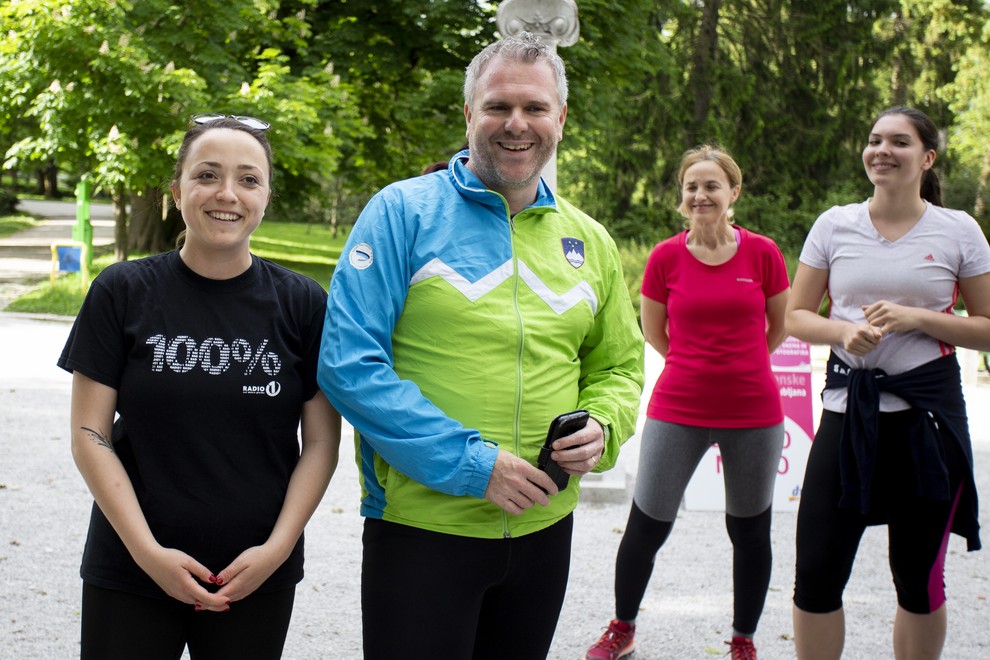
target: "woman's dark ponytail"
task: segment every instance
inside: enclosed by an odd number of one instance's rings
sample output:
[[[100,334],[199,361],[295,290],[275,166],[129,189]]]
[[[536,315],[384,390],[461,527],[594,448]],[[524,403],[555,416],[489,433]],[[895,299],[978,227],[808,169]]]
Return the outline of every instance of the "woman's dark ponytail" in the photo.
[[[921,198],[936,206],[942,206],[942,198],[940,181],[938,176],[933,169],[930,168],[924,172],[921,182],[920,194]]]

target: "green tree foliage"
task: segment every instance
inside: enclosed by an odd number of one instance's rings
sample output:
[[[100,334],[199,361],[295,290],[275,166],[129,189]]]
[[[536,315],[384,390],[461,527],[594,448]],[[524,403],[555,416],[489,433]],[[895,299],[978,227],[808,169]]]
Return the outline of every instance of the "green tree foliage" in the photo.
[[[672,212],[677,199],[676,167],[682,151],[704,142],[717,142],[735,154],[745,174],[745,196],[768,197],[759,207],[776,210],[775,218],[800,207],[806,199],[821,199],[825,190],[846,174],[850,146],[878,104],[868,63],[874,56],[863,44],[871,43],[872,21],[880,9],[867,10],[845,2],[792,3],[778,0],[729,3],[652,3],[653,13],[629,13],[642,19],[631,31],[650,36],[641,42],[643,54],[621,54],[647,67],[638,85],[627,77],[613,83],[627,88],[603,93],[600,98],[624,100],[605,111],[621,115],[618,122],[605,125],[601,134],[616,157],[603,170],[630,171],[639,179],[632,185],[621,185],[622,194],[605,194],[603,189],[589,189],[589,198],[602,200],[599,206],[621,199],[625,204],[602,209],[606,216],[634,221],[622,226],[629,235],[648,235],[639,227],[650,223],[666,235],[679,228],[682,220]],[[788,231],[803,231],[808,218],[794,215],[801,227],[775,227]],[[598,46],[583,36],[575,51]],[[584,148],[588,153],[601,153],[598,144]],[[606,77],[609,68],[598,66],[599,76]],[[749,218],[746,224],[759,226],[759,218]],[[604,176],[599,186],[607,186],[612,178]],[[565,58],[582,57],[567,51]]]
[[[681,152],[702,142],[717,142],[733,153],[744,171],[744,193],[738,207],[740,223],[773,235],[781,244],[797,250],[812,219],[832,202],[860,200],[871,191],[859,157],[872,118],[881,110],[895,104],[915,105],[929,113],[941,127],[955,127],[956,118],[942,90],[951,89],[963,52],[970,63],[986,57],[987,43],[977,43],[975,27],[987,24],[988,8],[980,0],[822,0],[811,2],[784,0],[612,2],[605,0],[584,0],[581,5],[581,42],[561,53],[571,68],[574,97],[561,157],[561,189],[621,235],[650,241],[680,229],[682,219],[673,212],[677,202],[676,168]],[[970,166],[952,169],[958,150],[940,154],[939,169],[950,191],[967,187],[951,184],[972,178],[973,162],[990,163],[985,150],[968,147]],[[957,195],[949,199],[971,211],[973,197]],[[972,84],[956,93],[966,104],[973,98]]]
[[[346,177],[374,190],[398,178],[417,175],[423,166],[450,155],[465,141],[462,87],[464,69],[477,51],[494,39],[494,5],[474,0],[380,0],[375,2],[347,0],[317,3],[311,19],[314,28],[313,51],[332,53],[335,70],[353,86],[355,101],[370,131],[348,145],[343,164]]]
[[[968,188],[974,200],[974,215],[982,222],[985,232],[990,226],[990,216],[987,209],[990,204],[990,103],[990,78],[986,75],[990,67],[990,21],[977,33],[958,64],[958,74],[950,84],[939,90],[939,96],[948,102],[949,109],[954,113],[955,119],[948,137],[950,153],[957,158],[961,168],[954,180],[959,188]]]
[[[674,215],[668,174],[684,147],[683,131],[689,116],[682,80],[685,64],[682,52],[669,44],[670,27],[694,13],[681,2],[655,2],[648,0],[585,0],[580,3],[581,37],[578,43],[559,52],[569,67],[570,95],[568,121],[561,149],[558,180],[563,191],[593,216],[605,222],[617,235],[653,237],[681,222]]]
[[[268,216],[348,224],[371,194],[390,181],[416,175],[424,165],[450,156],[465,140],[461,86],[464,67],[481,47],[496,38],[495,3],[472,0],[201,0],[193,4],[158,0],[11,0],[0,5],[5,38],[0,45],[0,152],[5,152],[7,169],[55,165],[74,176],[89,173],[119,208],[119,248],[163,247],[167,224],[148,220],[162,214],[158,196],[190,114],[212,112],[255,115],[272,122],[278,200]],[[739,223],[774,236],[785,249],[797,250],[812,219],[831,203],[852,201],[870,194],[859,156],[872,117],[894,103],[921,107],[946,129],[947,148],[937,163],[951,204],[984,216],[990,173],[987,66],[990,10],[981,0],[578,0],[581,40],[559,53],[567,61],[571,86],[570,111],[558,165],[560,191],[622,236],[650,243],[678,230],[676,167],[683,151],[702,142],[719,142],[735,155],[744,172],[744,193],[738,205]]]
[[[8,167],[26,160],[53,159],[79,174],[91,173],[97,187],[110,193],[115,206],[118,257],[124,257],[129,249],[162,249],[166,237],[142,231],[161,209],[149,200],[167,180],[182,134],[192,113],[257,114],[272,121],[271,141],[279,155],[277,181],[289,200],[333,175],[339,162],[341,142],[365,131],[356,109],[347,101],[348,87],[332,74],[329,58],[293,70],[280,49],[282,41],[292,43],[309,37],[308,27],[296,20],[278,21],[277,3],[245,0],[175,4],[164,0],[120,1],[94,0],[54,3],[44,0],[20,0],[0,8],[4,25],[15,25],[0,49],[0,83],[12,102],[2,124],[12,137],[20,138],[7,149]],[[128,227],[127,204],[143,196],[146,202],[135,206],[145,214],[134,219],[138,227]],[[147,238],[146,245],[128,241],[128,234]]]

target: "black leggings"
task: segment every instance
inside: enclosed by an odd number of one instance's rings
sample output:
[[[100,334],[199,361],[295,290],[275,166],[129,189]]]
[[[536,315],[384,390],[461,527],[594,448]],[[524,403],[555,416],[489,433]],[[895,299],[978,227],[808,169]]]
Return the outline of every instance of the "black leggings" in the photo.
[[[363,536],[362,603],[364,657],[369,660],[412,660],[504,658],[546,660],[561,608],[568,578],[573,517],[569,515],[549,528],[520,537],[505,539],[481,539],[438,533],[376,519],[366,519]]]
[[[281,656],[293,607],[295,587],[267,593],[256,593],[232,604],[228,612],[196,612],[192,606],[173,599],[155,599],[83,583],[81,660],[178,660],[187,644],[192,660],[223,660],[234,658],[253,660],[278,660]]]
[[[916,496],[913,491],[915,469],[905,440],[909,426],[918,422],[915,411],[881,413],[876,471],[872,482],[871,499],[878,504],[888,528],[889,560],[899,604],[906,611],[917,614],[930,614],[945,603],[944,563],[950,529],[962,486],[964,462],[952,440],[942,436],[949,473],[951,501],[939,501]],[[841,490],[839,479],[839,445],[844,415],[825,410],[809,455],[797,521],[797,562],[794,604],[802,610],[814,613],[829,613],[842,608],[842,595],[851,573],[858,546],[866,526],[876,520],[838,506]]]
[[[755,632],[763,610],[771,576],[772,552],[770,537],[771,521],[771,509],[767,508],[763,513],[747,518],[725,515],[726,527],[733,546],[734,630],[751,635]],[[615,581],[616,619],[632,622],[636,617],[654,567],[656,554],[669,535],[674,523],[652,519],[640,510],[634,501],[617,555]]]

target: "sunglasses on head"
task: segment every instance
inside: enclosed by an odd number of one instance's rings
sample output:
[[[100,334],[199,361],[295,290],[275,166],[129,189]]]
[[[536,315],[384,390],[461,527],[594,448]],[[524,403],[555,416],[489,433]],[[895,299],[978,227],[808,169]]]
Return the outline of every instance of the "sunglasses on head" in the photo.
[[[242,116],[219,114],[200,114],[192,116],[192,120],[197,124],[204,124],[223,119],[233,119],[252,129],[264,131],[270,128],[271,124],[262,120],[248,116]]]

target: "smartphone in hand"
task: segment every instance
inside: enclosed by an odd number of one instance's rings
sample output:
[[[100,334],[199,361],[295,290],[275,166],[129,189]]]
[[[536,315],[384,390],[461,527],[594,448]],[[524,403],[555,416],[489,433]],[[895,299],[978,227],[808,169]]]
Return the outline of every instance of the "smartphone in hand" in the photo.
[[[551,422],[546,439],[538,458],[538,468],[546,473],[553,479],[559,490],[565,490],[569,482],[569,475],[554,461],[549,457],[553,450],[552,444],[556,439],[569,435],[585,427],[589,419],[589,413],[583,409],[559,415]]]

